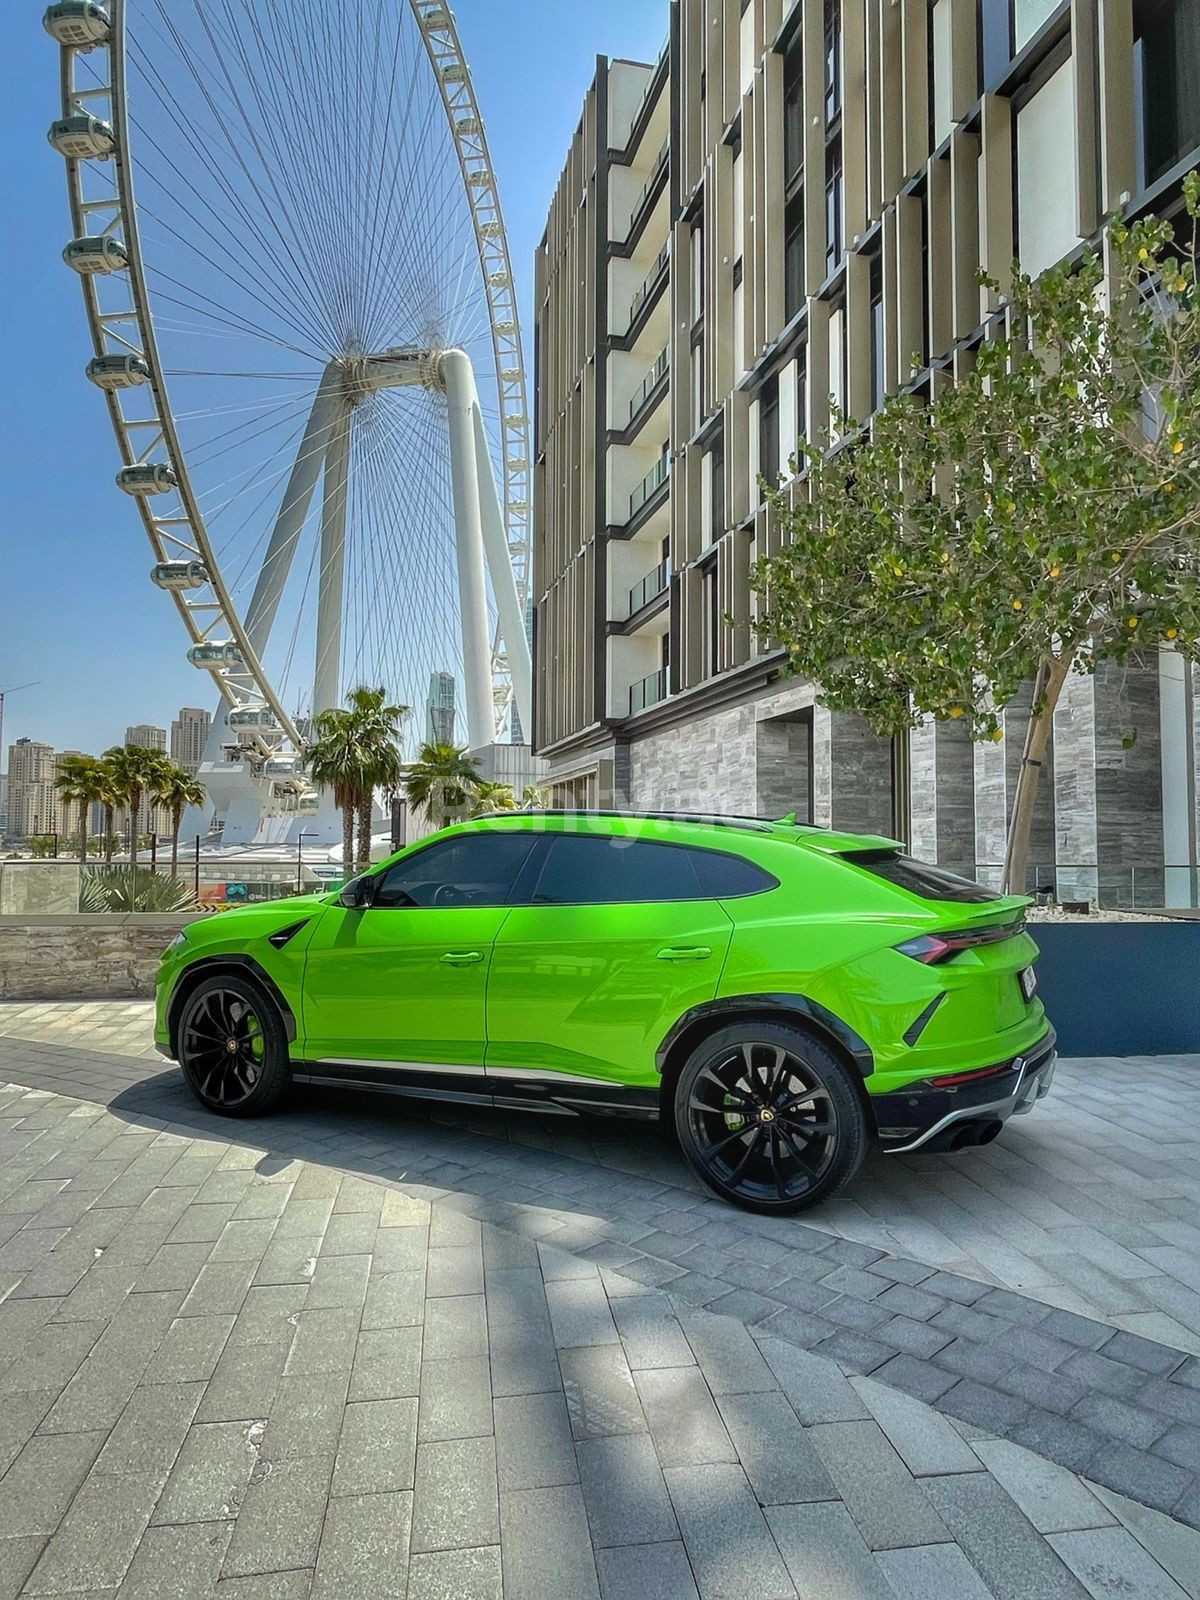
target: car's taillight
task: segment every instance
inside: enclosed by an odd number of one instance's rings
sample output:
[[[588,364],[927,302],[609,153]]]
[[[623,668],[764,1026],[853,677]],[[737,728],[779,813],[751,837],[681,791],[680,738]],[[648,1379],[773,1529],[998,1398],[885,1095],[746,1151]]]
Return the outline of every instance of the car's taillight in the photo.
[[[983,944],[1003,941],[1025,931],[1024,918],[1015,922],[988,926],[977,929],[949,932],[939,935],[929,934],[916,936],[894,947],[898,952],[927,965],[939,964],[949,959],[961,950]]]

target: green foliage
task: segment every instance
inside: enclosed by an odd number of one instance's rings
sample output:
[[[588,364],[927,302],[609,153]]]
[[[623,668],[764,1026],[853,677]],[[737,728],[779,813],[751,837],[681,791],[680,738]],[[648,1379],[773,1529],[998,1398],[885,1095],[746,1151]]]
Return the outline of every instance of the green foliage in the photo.
[[[755,566],[750,582],[762,601],[755,630],[785,650],[792,669],[819,684],[826,705],[863,716],[881,736],[901,731],[926,718],[965,719],[974,738],[1000,737],[998,713],[1030,679],[1035,683],[1035,718],[1050,715],[1065,677],[1167,640],[1193,661],[1200,651],[1200,315],[1196,242],[1200,176],[1186,180],[1185,209],[1174,225],[1155,219],[1113,225],[1099,254],[1032,279],[1016,269],[1008,301],[970,365],[954,383],[935,377],[932,398],[893,395],[865,430],[835,415],[836,440],[800,445],[801,481],[767,494],[784,537],[783,549]]]
[[[31,835],[27,841],[32,858],[50,858],[55,854],[56,838],[52,833],[43,835]]]
[[[468,756],[465,749],[446,743],[433,742],[422,745],[417,761],[410,765],[404,779],[404,787],[409,803],[415,808],[423,808],[431,820],[441,825],[454,818],[469,815],[484,782],[478,774],[479,760]]]
[[[316,742],[305,752],[311,777],[319,789],[331,790],[343,817],[343,860],[348,872],[353,855],[353,830],[356,813],[359,819],[358,870],[369,864],[370,818],[375,790],[394,793],[402,781],[403,761],[399,743],[400,725],[410,708],[389,703],[385,689],[360,686],[349,694],[347,707],[324,711],[316,717]]]
[[[81,913],[112,913],[127,912],[160,913],[196,909],[195,897],[191,887],[178,878],[132,865],[119,864],[94,871],[82,880],[78,907]]]
[[[475,786],[475,797],[471,810],[471,816],[491,815],[516,809],[517,802],[512,786],[502,782],[477,779]]]

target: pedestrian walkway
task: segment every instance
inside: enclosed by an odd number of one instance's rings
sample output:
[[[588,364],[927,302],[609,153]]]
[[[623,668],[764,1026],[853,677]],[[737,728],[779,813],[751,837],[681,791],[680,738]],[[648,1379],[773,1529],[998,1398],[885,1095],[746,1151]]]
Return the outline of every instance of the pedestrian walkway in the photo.
[[[373,1121],[354,1110],[330,1133],[326,1097],[253,1127],[155,1116],[183,1105],[134,1058],[8,1042],[0,1107],[0,1596],[78,1594],[131,1597],[399,1596],[399,1600],[1023,1600],[1198,1600],[1200,1533],[971,1423],[950,1418],[872,1378],[852,1375],[766,1327],[703,1309],[563,1243],[591,1232],[593,1257],[605,1254],[587,1207],[483,1200],[475,1167],[496,1178],[490,1139],[450,1125]],[[21,1079],[68,1074],[111,1077],[108,1097],[27,1088]],[[460,1182],[421,1171],[436,1140],[459,1152]],[[704,1200],[697,1249],[717,1225]],[[395,1177],[382,1175],[388,1148],[402,1157]]]

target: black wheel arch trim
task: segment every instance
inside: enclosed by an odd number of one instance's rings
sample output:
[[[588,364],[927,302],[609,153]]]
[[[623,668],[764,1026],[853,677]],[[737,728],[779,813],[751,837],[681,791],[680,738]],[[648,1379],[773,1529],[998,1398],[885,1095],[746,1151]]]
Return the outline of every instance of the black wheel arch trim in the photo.
[[[828,1038],[852,1059],[861,1077],[865,1079],[874,1072],[873,1052],[860,1034],[827,1008],[807,996],[784,993],[754,993],[720,998],[693,1006],[676,1021],[656,1051],[655,1061],[658,1072],[663,1075],[668,1060],[680,1039],[699,1022],[733,1020],[747,1013],[775,1012],[781,1021],[799,1017]]]
[[[243,953],[233,952],[199,959],[185,967],[176,982],[169,1004],[167,1018],[171,1051],[178,1060],[178,1027],[184,1002],[195,986],[196,981],[225,972],[250,976],[266,990],[278,1008],[288,1042],[293,1043],[298,1035],[296,1018],[290,1006],[273,978],[254,958]]]

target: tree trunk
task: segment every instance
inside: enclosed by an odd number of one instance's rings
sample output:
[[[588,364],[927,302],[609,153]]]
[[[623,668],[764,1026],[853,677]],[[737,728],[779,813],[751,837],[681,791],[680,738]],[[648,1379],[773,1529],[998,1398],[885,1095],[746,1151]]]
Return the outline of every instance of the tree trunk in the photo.
[[[352,802],[348,801],[342,806],[343,824],[343,868],[346,879],[354,875],[353,861],[354,857],[354,833],[355,809]]]
[[[130,796],[129,803],[130,831],[130,858],[131,868],[136,872],[138,861],[138,828],[141,805],[141,794],[135,790]]]
[[[1025,894],[1030,838],[1043,762],[1052,730],[1054,712],[1070,667],[1071,653],[1043,661],[1037,676],[1009,827],[1001,888],[1004,893]]]
[[[171,877],[178,877],[178,854],[179,836],[183,812],[182,806],[176,804],[172,809],[171,867]]]
[[[80,801],[80,860],[81,866],[86,863],[88,839],[88,820],[90,804],[89,800],[85,799]]]
[[[370,864],[371,840],[371,825],[373,809],[373,793],[369,792],[359,800],[358,811],[358,857],[356,863],[356,872],[363,872]]]
[[[113,852],[112,848],[113,836],[114,808],[111,804],[105,803],[103,811],[104,824],[104,857],[106,864],[111,865]]]

